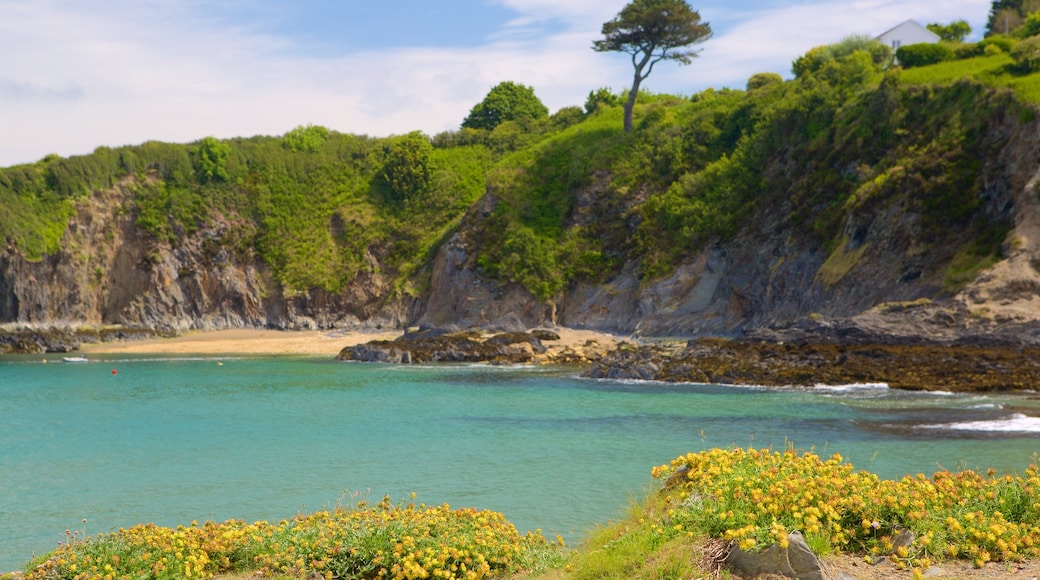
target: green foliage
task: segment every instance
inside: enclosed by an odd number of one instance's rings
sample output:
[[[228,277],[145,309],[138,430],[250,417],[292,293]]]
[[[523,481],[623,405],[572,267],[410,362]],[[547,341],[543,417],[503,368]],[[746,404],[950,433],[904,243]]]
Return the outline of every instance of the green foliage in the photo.
[[[783,79],[781,75],[776,73],[763,72],[765,73],[757,73],[751,76],[747,83],[747,89],[749,92],[753,91],[766,89],[783,83]]]
[[[426,135],[417,131],[390,140],[384,147],[385,160],[381,174],[391,190],[395,202],[402,203],[409,199],[424,196],[429,189],[432,171],[430,158],[434,148]]]
[[[943,44],[924,43],[901,46],[896,52],[896,58],[900,65],[906,68],[911,68],[936,64],[953,58],[954,54],[952,49],[948,46]]]
[[[482,255],[479,262],[481,267],[494,277],[520,284],[541,300],[548,301],[562,290],[566,281],[557,258],[557,242],[552,237],[536,233],[533,229],[522,224],[500,217],[492,224],[503,223],[504,229],[496,233],[496,243],[493,251]]]
[[[193,151],[197,155],[199,171],[205,181],[227,181],[229,177],[227,169],[227,160],[231,151],[230,146],[226,143],[220,141],[213,137],[205,137]]]
[[[330,130],[324,127],[307,124],[306,126],[299,126],[286,133],[282,138],[283,143],[286,147],[295,152],[303,152],[316,153],[320,151],[328,138],[330,134]]]
[[[996,46],[1001,52],[1009,53],[1017,43],[1017,39],[1004,35],[992,35],[977,43],[985,49],[990,46]]]
[[[623,105],[623,98],[617,94],[613,93],[610,89],[603,87],[589,93],[584,105],[585,114],[591,114],[603,107],[614,107]]]
[[[552,126],[553,130],[561,130],[576,124],[582,121],[585,114],[582,108],[575,106],[569,106],[560,109],[551,116],[549,120]]]
[[[1022,38],[1029,38],[1040,34],[1040,12],[1035,12],[1028,15],[1020,27],[1015,32],[1015,36]]]
[[[928,568],[933,559],[964,557],[980,567],[991,561],[1015,561],[1040,555],[1040,529],[1033,525],[1038,514],[1038,466],[1030,465],[1023,476],[989,477],[969,470],[954,473],[942,469],[930,477],[920,474],[886,481],[871,473],[855,469],[836,454],[825,460],[811,452],[738,449],[729,450],[715,449],[683,456],[653,470],[654,477],[671,480],[674,509],[667,512],[678,531],[705,534],[737,543],[744,550],[761,550],[774,543],[786,549],[789,531],[800,530],[817,550],[835,550],[868,555],[867,561],[888,556],[902,566]],[[908,529],[910,541],[900,547],[896,537],[902,528]]]
[[[299,515],[275,524],[262,521],[249,524],[237,519],[170,528],[144,523],[107,534],[83,538],[72,533],[54,552],[31,562],[26,571],[26,580],[60,580],[118,578],[152,578],[159,580],[223,577],[234,572],[250,572],[250,577],[339,578],[489,578],[562,564],[562,538],[550,543],[539,533],[521,533],[499,513],[471,508],[453,509],[446,504],[439,506],[392,504],[388,497],[371,507],[362,500],[355,506]]]
[[[1031,73],[1040,72],[1040,36],[1031,36],[1021,41],[1011,50],[1010,55],[1017,65],[1019,70],[1025,73]]]
[[[957,20],[945,25],[937,23],[931,23],[927,25],[927,29],[938,35],[942,41],[949,42],[963,42],[966,37],[971,34],[972,30],[971,26],[964,20]]]
[[[539,120],[548,116],[548,110],[536,95],[531,87],[509,81],[505,81],[493,87],[482,101],[473,107],[470,113],[462,123],[462,128],[492,130],[504,122],[511,121]]]
[[[831,45],[815,47],[794,61],[792,65],[792,71],[797,78],[819,71],[829,63],[835,61],[841,61],[860,51],[866,53],[875,68],[879,71],[886,66],[891,58],[891,50],[886,46],[870,36],[853,35],[845,38],[839,42]]]

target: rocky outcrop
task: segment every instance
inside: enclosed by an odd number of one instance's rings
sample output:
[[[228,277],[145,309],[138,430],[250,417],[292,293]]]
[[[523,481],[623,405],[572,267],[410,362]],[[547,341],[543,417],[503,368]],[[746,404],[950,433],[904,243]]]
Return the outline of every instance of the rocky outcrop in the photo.
[[[497,333],[474,328],[464,331],[456,331],[448,329],[428,329],[407,333],[394,340],[374,341],[344,348],[337,357],[337,360],[404,364],[436,362],[490,363],[499,364],[531,363],[542,364],[586,364],[603,356],[614,346],[589,339],[583,344],[550,344],[560,339],[559,334],[545,329],[536,329],[530,332],[505,332]]]
[[[768,386],[803,386],[883,383],[898,389],[938,391],[977,391],[1034,389],[1040,382],[1040,347],[1030,347],[945,345],[939,344],[784,343],[703,338],[691,341],[681,350],[674,347],[624,345],[593,364],[584,375],[593,378],[632,379],[713,384],[734,384]]]
[[[536,336],[525,333],[506,333],[486,335],[476,331],[462,332],[452,332],[432,329],[406,334],[392,341],[374,341],[344,348],[336,359],[349,361],[401,363],[456,362],[530,363],[539,355],[545,354],[546,349]]]

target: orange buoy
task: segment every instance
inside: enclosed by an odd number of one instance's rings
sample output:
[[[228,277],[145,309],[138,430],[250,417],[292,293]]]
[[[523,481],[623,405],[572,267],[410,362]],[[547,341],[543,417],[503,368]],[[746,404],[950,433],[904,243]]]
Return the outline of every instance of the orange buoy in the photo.
[[[117,369],[112,369],[111,373],[114,375],[118,374],[117,373]]]

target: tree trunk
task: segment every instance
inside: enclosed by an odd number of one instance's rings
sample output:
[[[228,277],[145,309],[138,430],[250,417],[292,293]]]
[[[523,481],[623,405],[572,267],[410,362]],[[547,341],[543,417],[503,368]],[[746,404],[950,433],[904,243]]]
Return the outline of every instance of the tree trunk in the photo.
[[[624,132],[629,133],[633,131],[633,112],[642,78],[640,74],[641,71],[637,70],[628,98],[624,106]]]

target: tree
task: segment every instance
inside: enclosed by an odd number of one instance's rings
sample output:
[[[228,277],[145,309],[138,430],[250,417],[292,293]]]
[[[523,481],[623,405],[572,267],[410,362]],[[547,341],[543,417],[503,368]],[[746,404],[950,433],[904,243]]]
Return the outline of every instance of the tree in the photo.
[[[945,25],[937,23],[931,23],[927,25],[928,30],[932,31],[939,36],[941,40],[948,42],[963,42],[966,37],[972,32],[971,26],[964,20],[958,20]]]
[[[633,127],[632,114],[641,83],[649,76],[655,64],[663,60],[672,60],[688,66],[698,54],[699,50],[679,50],[693,44],[703,42],[711,37],[712,32],[709,24],[701,21],[699,13],[691,8],[685,0],[632,0],[615,18],[603,24],[602,31],[604,38],[593,43],[593,49],[598,52],[623,52],[629,54],[634,68],[634,80],[624,107],[624,132],[631,132]]]
[[[206,182],[219,181],[227,181],[229,177],[226,165],[231,152],[230,145],[211,136],[207,136],[199,142],[199,145],[195,148],[195,152],[198,156],[199,168],[202,175],[202,180]]]
[[[306,152],[315,153],[320,151],[330,134],[329,128],[309,124],[305,126],[298,126],[285,134],[282,139],[284,146],[295,152]]]
[[[1023,16],[1023,0],[996,0],[992,2],[985,36],[989,36],[995,34],[1008,34],[1022,24]]]
[[[539,120],[548,117],[548,109],[535,94],[533,88],[506,80],[492,88],[484,99],[472,108],[470,113],[462,123],[463,128],[492,130],[505,121]]]
[[[385,160],[382,170],[382,176],[392,192],[394,201],[401,203],[425,194],[429,190],[432,173],[431,158],[433,147],[428,137],[420,131],[416,131],[394,138],[384,147]]]
[[[778,73],[766,72],[753,74],[747,82],[747,92],[753,92],[758,91],[782,84],[783,80],[782,76]]]

